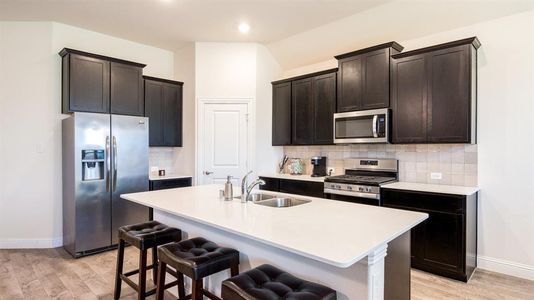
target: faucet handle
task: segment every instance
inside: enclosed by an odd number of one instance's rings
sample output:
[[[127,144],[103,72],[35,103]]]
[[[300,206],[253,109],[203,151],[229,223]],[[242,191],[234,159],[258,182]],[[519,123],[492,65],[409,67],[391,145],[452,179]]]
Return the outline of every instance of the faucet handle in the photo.
[[[244,176],[241,183],[242,189],[245,188],[246,188],[247,181],[247,177],[254,172],[252,171],[250,171],[245,175]]]

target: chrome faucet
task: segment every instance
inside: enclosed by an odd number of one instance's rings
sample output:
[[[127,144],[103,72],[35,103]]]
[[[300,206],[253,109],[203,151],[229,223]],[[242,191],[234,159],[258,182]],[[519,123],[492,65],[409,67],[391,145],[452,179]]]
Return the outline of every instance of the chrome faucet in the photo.
[[[248,176],[253,172],[249,171],[244,177],[242,181],[241,190],[241,202],[246,203],[244,202],[250,201],[250,195],[252,191],[256,185],[264,185],[265,181],[261,179],[257,179],[249,185],[247,187],[247,180]]]

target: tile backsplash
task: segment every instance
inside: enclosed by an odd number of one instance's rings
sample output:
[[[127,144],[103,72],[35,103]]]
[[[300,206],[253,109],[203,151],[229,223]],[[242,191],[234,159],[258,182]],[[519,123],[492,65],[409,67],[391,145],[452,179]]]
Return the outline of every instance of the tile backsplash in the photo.
[[[405,145],[364,144],[360,145],[332,146],[284,146],[284,153],[290,157],[297,157],[303,160],[305,167],[305,174],[311,174],[311,168],[310,158],[314,156],[327,156],[327,167],[335,168],[335,175],[343,174],[345,167],[344,159],[361,157],[366,158],[395,158],[399,160],[399,173],[400,181],[465,186],[477,186],[477,145],[451,144],[427,144]],[[442,173],[441,180],[431,179],[431,173]]]
[[[159,170],[164,169],[168,175],[169,174],[175,173],[174,166],[174,149],[171,147],[149,147],[149,171],[151,167],[158,167]]]

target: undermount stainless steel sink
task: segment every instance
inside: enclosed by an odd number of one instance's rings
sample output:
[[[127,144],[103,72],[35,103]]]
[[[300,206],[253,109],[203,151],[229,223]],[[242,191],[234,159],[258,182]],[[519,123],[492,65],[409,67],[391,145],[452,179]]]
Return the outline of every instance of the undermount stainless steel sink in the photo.
[[[262,201],[275,198],[278,196],[273,195],[257,193],[253,194],[250,194],[249,197],[250,197],[249,200],[255,202]],[[240,199],[241,199],[241,196],[237,196],[233,198]]]
[[[299,205],[311,202],[310,200],[296,199],[294,198],[276,197],[273,196],[272,199],[263,200],[254,202],[256,204],[265,206],[281,208],[282,207],[290,207]]]

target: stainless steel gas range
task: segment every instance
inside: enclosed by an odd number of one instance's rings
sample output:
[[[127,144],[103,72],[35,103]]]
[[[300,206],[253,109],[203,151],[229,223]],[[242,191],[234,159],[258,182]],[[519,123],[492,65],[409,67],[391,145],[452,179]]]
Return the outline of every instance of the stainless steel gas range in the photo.
[[[324,194],[329,199],[374,205],[381,205],[380,198],[380,186],[387,183],[398,181],[398,160],[393,159],[350,158],[345,163],[354,166],[353,168],[347,168],[344,175],[327,177],[324,184]]]

